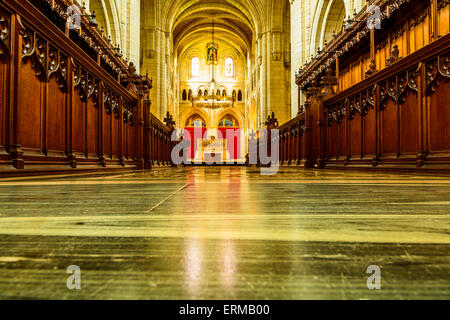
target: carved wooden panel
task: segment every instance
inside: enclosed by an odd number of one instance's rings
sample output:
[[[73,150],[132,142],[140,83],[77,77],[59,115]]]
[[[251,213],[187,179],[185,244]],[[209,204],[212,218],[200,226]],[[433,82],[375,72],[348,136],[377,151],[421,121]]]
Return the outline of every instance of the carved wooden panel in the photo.
[[[9,66],[0,61],[0,149],[7,144],[7,138],[8,132],[7,133],[8,124],[7,126],[8,119],[8,115],[9,95],[8,89],[9,87]]]
[[[11,43],[11,17],[9,13],[5,10],[0,7],[0,59],[4,61],[7,57],[8,59],[10,55]]]
[[[120,129],[122,125],[120,117],[120,97],[112,93],[111,98],[111,105],[112,115],[110,116],[111,124],[110,130],[110,134],[111,142],[110,140],[112,158],[116,158],[120,154],[120,150],[119,145],[123,142],[121,141],[127,142],[128,137],[125,135],[121,138],[119,134]]]
[[[323,96],[325,86],[317,86],[317,79],[323,75],[323,65],[327,66],[328,61],[318,58],[297,74],[296,82],[307,95],[306,114],[310,113],[309,122],[311,139],[305,141],[311,144],[309,151],[316,157],[318,148],[326,154],[321,155],[327,162],[325,166],[350,166],[411,167],[428,168],[434,165],[450,169],[450,134],[448,128],[450,121],[449,55],[450,25],[448,0],[419,1],[414,0],[388,1],[376,2],[384,6],[382,30],[375,30],[370,39],[359,37],[364,29],[363,24],[354,24],[353,28],[347,30],[324,48],[335,52],[327,57],[339,58],[339,91],[335,94]],[[369,66],[366,59],[374,55],[374,63]],[[368,67],[371,71],[367,77],[362,77]],[[327,123],[326,129],[321,129],[322,121]],[[369,42],[371,51],[367,57]]]
[[[20,85],[17,89],[17,105],[21,107],[17,109],[18,127],[17,134],[23,148],[38,152],[43,149],[43,134],[44,122],[42,121],[44,114],[45,91],[44,86],[40,79],[36,77],[36,70],[31,63],[22,63],[17,71],[17,75]],[[30,50],[34,53],[34,45]]]
[[[450,11],[449,0],[438,0],[438,19],[439,21],[438,26],[438,30],[439,36],[443,36],[448,33],[450,32],[450,14],[449,16]]]
[[[363,107],[363,114],[365,114],[363,118],[363,156],[371,156],[371,158],[375,157],[376,153],[376,139],[377,135],[376,128],[377,128],[376,121],[376,111],[374,107],[372,108],[372,105],[369,104],[371,107],[365,110],[368,110],[365,112]]]
[[[74,88],[76,93],[73,95],[72,108],[72,117],[73,143],[73,150],[81,155],[81,154],[85,154],[86,146],[86,110],[85,103],[87,100],[85,79],[82,72],[78,77],[76,82],[74,82],[75,87]]]
[[[426,103],[429,116],[429,127],[428,136],[429,150],[434,152],[441,151],[450,151],[450,132],[449,128],[450,120],[450,110],[449,106],[450,96],[450,73],[449,69],[450,57],[450,53],[448,52],[435,58],[425,64],[426,75],[425,84],[427,98]]]
[[[87,96],[92,102],[94,107],[98,108],[99,103],[100,95],[99,97],[100,92],[99,91],[100,81],[95,76],[88,74],[87,81]]]
[[[399,155],[401,156],[407,154],[415,154],[418,149],[417,145],[419,130],[420,111],[420,107],[417,101],[417,95],[409,95],[404,97],[403,103],[399,107],[399,130],[398,128],[400,138],[399,143]]]
[[[65,133],[67,129],[66,122],[66,111],[67,113],[66,95],[60,88],[60,84],[56,81],[50,81],[48,84],[48,89],[47,102],[45,106],[46,112],[46,132],[47,142],[46,149],[49,151],[55,151],[63,153],[66,149],[65,138]]]
[[[114,116],[109,112],[106,106],[106,100],[105,102],[105,108],[103,108],[102,113],[102,117],[103,121],[102,126],[103,130],[102,133],[103,141],[102,139],[103,149],[103,153],[105,158],[110,159],[112,158],[112,151],[111,147],[112,141],[112,125]]]
[[[152,116],[148,110],[141,110],[142,106],[148,109],[148,103],[142,100],[151,88],[151,81],[138,75],[122,60],[109,53],[94,51],[95,46],[105,46],[106,42],[83,19],[81,32],[75,36],[73,32],[68,36],[64,33],[65,26],[63,16],[69,2],[63,0],[21,1],[20,5],[14,0],[3,0],[0,5],[0,168],[12,165],[18,169],[39,167],[72,168],[83,166],[109,166],[126,165],[132,167],[142,167],[143,158],[167,159],[169,150],[167,138],[160,140],[161,151],[151,154],[149,145],[137,147],[137,143],[150,140],[149,133],[143,129]],[[136,114],[148,114],[142,126],[136,126]],[[168,128],[158,121],[161,136],[167,137]],[[5,3],[7,8],[13,8],[20,11],[11,13],[4,9]],[[119,71],[123,75],[120,84],[117,76]],[[101,55],[101,64],[97,63],[97,54]],[[126,163],[122,160],[125,153],[128,159]],[[140,129],[140,140],[135,139]],[[12,40],[18,45],[12,47]],[[13,62],[10,57],[18,57]],[[11,31],[11,25],[17,29]]]
[[[92,155],[99,155],[99,138],[100,140],[99,133],[99,110],[97,107],[96,102],[91,99],[89,99],[86,106],[86,153]]]
[[[11,18],[9,13],[0,7],[0,154],[2,153],[3,148],[7,143],[8,131],[7,133],[8,123],[8,112],[7,107],[9,103],[9,94],[8,90],[9,76],[9,67],[7,63],[10,57],[11,39],[11,23],[10,25]],[[0,160],[2,156],[0,155]]]
[[[333,123],[329,125],[328,130],[328,144],[327,148],[328,152],[328,158],[336,158],[338,155],[338,127],[335,121]]]
[[[417,94],[418,90],[418,84],[417,77],[419,73],[418,67],[414,66],[407,71],[401,73],[395,76],[383,81],[379,83],[380,89],[379,99],[381,109],[385,108],[387,103],[389,99],[392,99],[395,103],[399,105],[403,104],[406,100],[406,96],[412,93]]]
[[[447,84],[450,79],[450,52],[439,56],[426,63],[426,78],[425,85],[426,95],[431,95],[436,92],[437,87],[440,85],[441,81],[445,81]]]

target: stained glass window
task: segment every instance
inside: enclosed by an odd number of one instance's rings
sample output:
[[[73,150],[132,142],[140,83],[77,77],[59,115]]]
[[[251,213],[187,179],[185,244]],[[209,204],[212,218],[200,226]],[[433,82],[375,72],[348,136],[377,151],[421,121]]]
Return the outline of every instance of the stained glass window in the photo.
[[[192,122],[191,121],[190,127],[206,127],[205,123],[201,120],[196,120]]]
[[[230,127],[239,127],[239,125],[237,121],[234,117],[230,115],[226,115],[219,123],[219,128]]]
[[[197,77],[200,76],[200,61],[198,57],[193,57],[191,61],[191,73],[193,77]]]
[[[186,123],[186,127],[206,127],[206,125],[203,119],[198,115],[193,115],[188,119]]]
[[[234,62],[232,58],[231,57],[227,57],[225,61],[225,76],[229,77],[233,77],[234,73]]]

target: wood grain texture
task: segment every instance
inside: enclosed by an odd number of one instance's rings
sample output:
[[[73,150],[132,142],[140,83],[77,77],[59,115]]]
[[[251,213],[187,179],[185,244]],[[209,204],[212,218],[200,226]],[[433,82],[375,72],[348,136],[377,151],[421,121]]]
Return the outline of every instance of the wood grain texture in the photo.
[[[15,169],[41,171],[83,168],[92,169],[130,167],[141,169],[153,159],[159,164],[170,165],[169,137],[172,130],[160,121],[151,121],[149,91],[152,86],[150,78],[137,75],[135,68],[107,50],[97,50],[105,47],[107,43],[96,29],[83,22],[80,30],[64,30],[60,23],[65,9],[70,3],[65,1],[4,0],[0,5],[0,25],[2,29],[2,37],[0,41],[0,172],[9,174]],[[152,130],[158,130],[161,137],[154,151],[148,137],[144,142],[143,136],[149,136]]]
[[[332,168],[360,168],[423,170],[433,169],[444,171],[450,171],[450,137],[448,128],[450,124],[449,56],[450,36],[448,32],[448,1],[380,1],[373,2],[382,8],[382,28],[373,32],[367,30],[365,23],[355,23],[353,27],[341,33],[324,48],[324,53],[297,73],[296,83],[306,96],[305,108],[302,116],[310,132],[302,137],[304,145],[309,145],[310,166]],[[283,164],[289,154],[289,141],[282,140],[281,145]],[[366,74],[367,56],[373,56],[374,64]],[[280,130],[285,130],[293,120],[280,126]],[[330,82],[337,68],[336,82]],[[360,12],[362,22],[368,13]],[[365,77],[361,77],[361,70],[365,70]]]

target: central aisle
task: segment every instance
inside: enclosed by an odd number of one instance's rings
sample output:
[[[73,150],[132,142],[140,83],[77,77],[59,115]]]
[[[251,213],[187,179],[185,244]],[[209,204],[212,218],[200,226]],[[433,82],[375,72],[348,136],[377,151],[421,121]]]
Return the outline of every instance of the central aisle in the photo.
[[[437,176],[420,176],[334,171],[321,171],[281,168],[277,175],[261,176],[259,168],[229,167],[190,167],[108,175],[1,180],[0,188],[0,298],[101,299],[274,299],[449,298],[450,275],[450,231],[449,207],[450,179]],[[379,265],[382,271],[382,290],[368,290],[366,268],[371,265]],[[66,267],[77,264],[81,270],[81,290],[68,291]]]

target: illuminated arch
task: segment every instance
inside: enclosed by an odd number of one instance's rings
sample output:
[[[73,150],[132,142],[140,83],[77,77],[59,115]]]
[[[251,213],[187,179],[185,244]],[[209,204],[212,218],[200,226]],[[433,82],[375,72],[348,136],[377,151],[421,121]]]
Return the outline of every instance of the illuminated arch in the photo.
[[[344,0],[320,0],[317,4],[316,11],[313,22],[311,41],[310,48],[310,52],[314,54],[319,47],[323,48],[324,40],[329,41],[333,33],[339,33],[348,11],[346,4]]]
[[[244,118],[243,113],[242,115],[240,111],[237,111],[231,108],[229,108],[222,110],[217,116],[217,122],[213,124],[215,128],[219,128],[219,125],[222,120],[223,119],[228,116],[229,117],[233,117],[238,125],[240,127],[244,126]]]
[[[196,56],[194,56],[193,58],[192,56],[190,68],[191,72],[191,77],[199,77],[200,75],[200,58]]]
[[[179,119],[180,117],[179,123],[184,126],[187,122],[190,117],[197,114],[198,115],[205,121],[206,127],[207,128],[211,128],[211,123],[210,123],[208,114],[203,110],[201,108],[193,107],[188,109],[181,113]]]
[[[234,128],[239,128],[240,126],[239,122],[238,121],[233,115],[229,114],[226,114],[219,122],[218,127],[221,128],[225,128],[229,127]]]
[[[119,15],[119,6],[116,0],[90,0],[89,4],[89,8],[91,12],[95,11],[96,16],[99,26],[104,28],[107,35],[111,35],[112,40],[114,44],[120,44],[123,49],[127,48],[124,44],[123,37]]]
[[[234,68],[235,68],[234,64],[234,60],[232,57],[228,57],[225,59],[224,68],[224,73],[225,77],[233,77],[234,75]]]
[[[206,122],[203,117],[202,117],[198,114],[193,114],[193,115],[189,117],[186,121],[184,125],[185,128],[200,127],[206,128]]]

